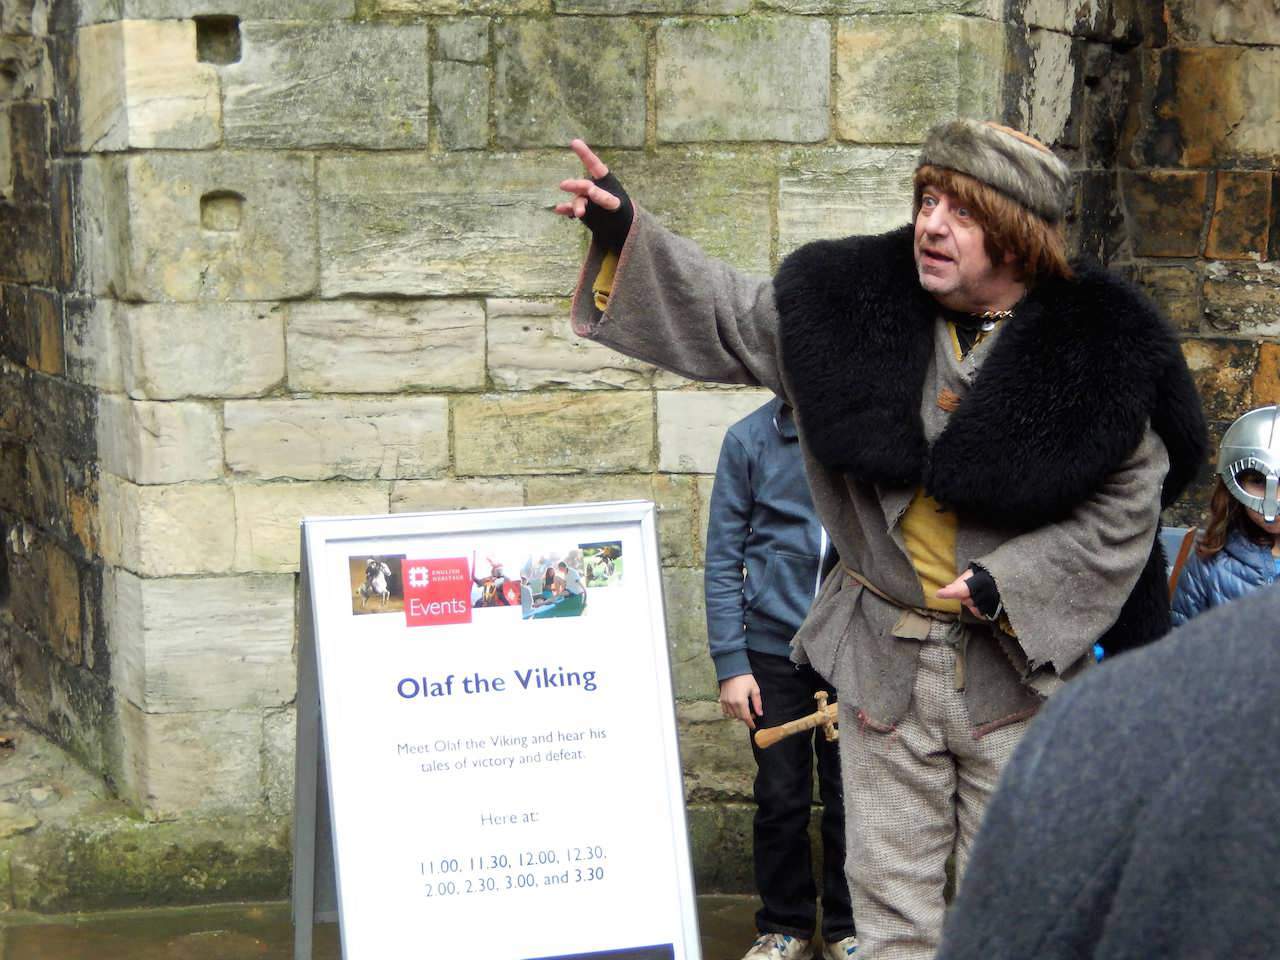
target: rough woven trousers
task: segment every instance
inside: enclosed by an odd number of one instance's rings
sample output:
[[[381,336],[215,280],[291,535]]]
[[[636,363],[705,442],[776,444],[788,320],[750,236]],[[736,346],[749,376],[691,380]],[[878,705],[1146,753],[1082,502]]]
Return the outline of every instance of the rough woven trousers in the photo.
[[[1001,727],[975,740],[962,693],[955,689],[955,648],[940,641],[948,625],[936,623],[921,647],[911,705],[896,729],[883,733],[858,723],[856,708],[841,701],[841,764],[845,782],[847,850],[846,873],[851,889],[860,960],[930,960],[940,944],[945,909],[945,864],[954,851],[957,881],[962,874],[974,838],[1000,773],[1030,721],[1025,720]]]

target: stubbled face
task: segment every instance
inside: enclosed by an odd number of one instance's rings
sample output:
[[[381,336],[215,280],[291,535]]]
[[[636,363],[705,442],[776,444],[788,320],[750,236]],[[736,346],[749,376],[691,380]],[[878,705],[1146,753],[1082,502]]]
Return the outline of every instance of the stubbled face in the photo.
[[[920,209],[915,221],[914,252],[920,285],[946,307],[959,310],[978,310],[996,306],[1002,288],[1008,283],[1007,271],[998,269],[985,250],[983,229],[969,210],[943,191],[927,186],[922,193]]]

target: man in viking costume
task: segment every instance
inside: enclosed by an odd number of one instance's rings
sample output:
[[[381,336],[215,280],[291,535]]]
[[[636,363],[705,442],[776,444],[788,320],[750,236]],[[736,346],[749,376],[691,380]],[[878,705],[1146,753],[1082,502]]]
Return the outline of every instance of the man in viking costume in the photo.
[[[571,196],[556,212],[583,220],[593,235],[571,312],[578,334],[699,381],[764,385],[793,407],[815,507],[843,563],[826,581],[794,643],[793,659],[810,664],[839,691],[849,882],[864,960],[925,960],[938,947],[944,912],[945,864],[952,855],[959,874],[1005,761],[1047,696],[1092,664],[1095,641],[1113,654],[1160,637],[1170,627],[1165,565],[1157,534],[1161,509],[1180,494],[1205,457],[1205,428],[1199,399],[1171,329],[1141,293],[1099,267],[1067,261],[1062,225],[1068,207],[1069,171],[1044,145],[1004,126],[959,119],[934,128],[924,143],[915,177],[914,223],[884,235],[814,242],[788,256],[772,280],[744,276],[661,227],[580,140],[573,145],[589,176],[560,184]]]

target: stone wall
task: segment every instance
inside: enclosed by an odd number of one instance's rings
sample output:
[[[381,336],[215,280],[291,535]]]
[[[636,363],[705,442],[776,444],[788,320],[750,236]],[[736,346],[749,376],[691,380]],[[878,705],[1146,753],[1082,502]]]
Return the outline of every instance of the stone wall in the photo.
[[[1000,113],[1006,28],[995,0],[509,0],[23,0],[4,5],[0,163],[6,325],[0,515],[9,537],[1,690],[33,724],[74,750],[150,820],[287,817],[291,801],[297,521],[306,514],[371,513],[640,497],[658,502],[666,598],[700,884],[705,890],[745,888],[750,758],[739,727],[719,720],[703,622],[701,557],[710,479],[724,428],[765,399],[759,391],[701,387],[573,337],[566,308],[585,242],[582,228],[551,215],[558,180],[577,172],[566,141],[584,135],[662,219],[742,269],[767,274],[788,251],[813,237],[882,230],[906,221],[915,142],[941,117]]]
[[[700,889],[747,889],[750,758],[739,727],[719,720],[703,624],[701,558],[711,474],[724,428],[764,399],[757,391],[698,386],[573,337],[566,308],[585,240],[580,226],[551,216],[558,180],[577,172],[565,142],[583,135],[661,219],[741,269],[765,274],[803,241],[905,223],[916,146],[932,122],[958,114],[1009,120],[1054,143],[1078,171],[1082,191],[1071,229],[1082,246],[1129,271],[1171,309],[1217,420],[1276,394],[1275,244],[1276,25],[1260,4],[1090,0],[411,0],[14,0],[0,7],[0,299],[5,315],[0,374],[0,508],[8,592],[0,604],[0,691],[34,725],[72,749],[150,820],[283,820],[291,807],[298,519],[307,514],[374,513],[641,497],[658,502],[669,629]]]
[[[1060,0],[1018,0],[1013,11],[1015,58],[1021,62],[1011,85],[1010,114],[1071,159],[1081,186],[1073,231],[1083,249],[1126,273],[1163,306],[1184,339],[1183,349],[1203,396],[1215,442],[1230,421],[1252,407],[1280,401],[1280,135],[1280,10],[1269,0],[1098,0],[1082,4]],[[1190,524],[1201,520],[1213,477],[1208,463],[1198,487],[1167,513],[1168,522]]]
[[[103,607],[103,568],[97,531],[97,407],[95,390],[81,378],[76,328],[92,309],[76,277],[76,200],[79,189],[79,164],[65,153],[56,78],[62,39],[47,2],[16,0],[0,5],[0,317],[0,538],[0,694],[34,724],[71,749],[91,769],[106,777],[119,771],[109,650]]]

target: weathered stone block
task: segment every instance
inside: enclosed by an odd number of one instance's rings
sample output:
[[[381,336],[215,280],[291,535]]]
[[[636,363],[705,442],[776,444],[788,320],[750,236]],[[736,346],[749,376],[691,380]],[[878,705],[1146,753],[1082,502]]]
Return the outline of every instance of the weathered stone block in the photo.
[[[50,202],[50,164],[49,160],[51,145],[49,109],[44,103],[14,103],[7,108],[10,134],[10,176],[11,196],[16,202],[24,204],[43,204]]]
[[[1004,12],[999,0],[762,0],[761,6],[794,14],[885,15],[954,14],[975,15],[997,20]]]
[[[0,28],[0,60],[6,65],[6,76],[0,83],[0,93],[6,101],[14,102],[51,100],[54,96],[53,70],[47,38],[38,34],[31,36],[14,35],[15,31]],[[0,177],[0,186],[5,182]]]
[[[628,391],[603,393],[550,393],[461,397],[454,401],[455,469],[459,475],[514,475],[552,473],[614,473],[650,469],[653,451],[652,400],[649,394]]]
[[[464,17],[440,23],[437,27],[435,55],[440,60],[476,63],[486,60],[489,48],[489,19],[481,17]]]
[[[94,422],[97,408],[95,391],[63,378],[33,375],[28,382],[29,391],[26,398],[33,426],[33,440],[36,447],[59,456],[84,461],[93,460],[97,454]]]
[[[714,473],[724,435],[728,427],[770,399],[772,394],[762,389],[726,392],[692,391],[658,392],[657,399],[659,469],[668,472]]]
[[[124,163],[118,155],[90,155],[56,162],[54,166],[60,202],[56,209],[60,228],[70,235],[70,242],[63,238],[63,269],[68,289],[100,297],[113,295],[112,282],[123,273],[122,259],[128,244],[127,190]]]
[[[1206,415],[1209,420],[1232,421],[1252,407],[1250,385],[1256,371],[1259,349],[1256,343],[1219,339],[1189,339],[1182,342],[1182,350],[1202,399]]]
[[[322,290],[324,297],[385,294],[440,296],[474,293],[505,295],[568,295],[577,275],[582,228],[548,212],[557,182],[574,173],[571,163],[516,157],[445,157],[351,157],[320,160],[320,245],[323,265]]]
[[[113,654],[113,683],[121,695],[138,708],[150,714],[274,707],[289,703],[295,695],[295,668],[292,655],[294,636],[294,579],[293,575],[166,579],[141,579],[123,570],[114,573],[106,607]]]
[[[1148,52],[1144,64],[1143,101],[1139,108],[1141,115],[1152,119],[1144,126],[1136,126],[1126,144],[1134,164],[1200,167],[1219,166],[1239,160],[1269,163],[1280,151],[1280,126],[1274,122],[1274,92],[1280,85],[1280,47],[1213,46],[1167,48]]]
[[[446,148],[454,150],[483,148],[488,144],[489,136],[488,116],[490,77],[489,69],[485,66],[447,61],[439,61],[433,65],[432,100],[438,118],[440,138]]]
[[[1135,256],[1195,257],[1200,251],[1207,190],[1207,173],[1156,171],[1151,173],[1122,172],[1120,176],[1130,235]]]
[[[653,368],[574,334],[569,318],[567,301],[552,303],[517,300],[495,299],[487,302],[487,361],[489,374],[495,386],[508,390],[531,390],[545,387],[574,389],[627,388],[644,388],[650,385]]]
[[[663,587],[669,649],[673,673],[674,691],[677,698],[689,700],[717,700],[718,685],[713,664],[708,653],[705,617],[704,575],[702,568],[670,568],[663,569]]]
[[[236,547],[234,503],[230,488],[216,483],[196,483],[155,486],[140,486],[104,472],[99,485],[101,550],[106,562],[146,577],[223,573],[231,569]]]
[[[27,205],[0,201],[0,280],[26,284],[53,285],[59,268],[57,238],[49,208],[42,205]]]
[[[119,151],[134,148],[200,149],[215,146],[220,139],[222,110],[216,68],[196,60],[196,24],[190,20],[130,20],[84,27],[77,35],[79,128],[72,140],[73,148],[81,152]]]
[[[310,157],[285,153],[216,152],[131,155],[124,164],[129,229],[115,286],[120,298],[134,300],[253,300],[301,297],[313,291],[316,283],[315,216],[313,161]]]
[[[527,483],[528,505],[598,502],[618,500],[649,500],[655,503],[658,516],[658,530],[661,559],[664,564],[687,566],[699,565],[702,561],[694,528],[697,515],[696,489],[693,477],[675,475],[654,474],[650,475],[604,475],[565,477],[533,477]]]
[[[49,30],[51,0],[10,0],[0,12],[0,33],[9,34],[30,34],[41,35]]]
[[[260,762],[262,746],[262,713],[256,710],[150,714],[127,702],[122,704],[118,714],[124,742],[124,780],[122,793],[151,820],[237,813],[260,804]]]
[[[106,391],[123,391],[124,385],[121,346],[123,336],[116,318],[115,301],[92,299],[65,302],[63,338],[66,374],[74,381]]]
[[[1259,344],[1259,353],[1257,367],[1251,385],[1253,405],[1260,406],[1280,403],[1280,344],[1265,342]]]
[[[1137,268],[1135,281],[1163,310],[1178,330],[1187,333],[1199,332],[1202,315],[1200,303],[1201,279],[1195,268],[1180,266],[1141,265]]]
[[[1205,253],[1207,257],[1214,259],[1266,259],[1268,239],[1273,174],[1266,172],[1218,171],[1216,193]]]
[[[399,480],[393,483],[390,495],[390,512],[397,513],[521,506],[525,504],[524,486],[521,482],[496,479],[478,479],[456,480],[441,479],[437,480]]]
[[[118,305],[125,340],[124,385],[135,398],[167,400],[192,396],[229,397],[255,396],[283,381],[285,372],[283,311],[273,304],[215,304],[203,305]]]
[[[428,129],[427,27],[420,25],[341,23],[309,24],[249,22],[241,26],[244,48],[241,60],[224,68],[226,141],[229,145],[280,148],[328,146],[349,146],[376,149],[405,149],[426,146]]]
[[[734,15],[747,12],[751,5],[750,0],[556,0],[556,9],[559,14],[613,15],[647,13],[663,13],[693,15]]]
[[[701,892],[713,891],[721,893],[755,893],[756,887],[753,876],[752,857],[754,804],[717,802],[690,804],[687,809],[688,824],[695,889]]]
[[[699,701],[678,702],[676,707],[678,734],[687,802],[710,801],[751,802],[756,767],[749,741],[749,732],[743,722],[724,718],[717,702]]]
[[[41,639],[61,661],[74,666],[83,663],[83,650],[81,573],[75,559],[54,541],[41,537],[27,544],[20,539],[5,545],[4,554],[8,571],[9,595],[5,606],[17,625]]]
[[[921,142],[932,125],[955,116],[983,119],[998,115],[1004,80],[1004,26],[989,20],[948,16],[874,16],[840,20],[836,44],[837,88],[837,136],[841,139],[867,143]]]
[[[267,710],[263,720],[262,785],[267,808],[273,815],[290,817],[294,814],[295,753],[297,728],[296,707],[288,706],[278,709]]]
[[[1209,325],[1215,330],[1246,335],[1252,337],[1280,335],[1280,264],[1268,263],[1253,265],[1213,263],[1209,265],[1204,288],[1204,312]]]
[[[356,18],[373,19],[389,18],[397,19],[430,15],[479,14],[500,14],[510,16],[528,13],[551,13],[551,0],[356,0]]]
[[[1074,45],[1071,37],[1054,31],[1033,29],[1028,36],[1032,68],[1026,92],[1025,115],[1027,120],[1023,130],[1046,144],[1062,144],[1076,108],[1077,75],[1079,67],[1073,56]]]
[[[339,393],[384,393],[444,389],[474,389],[484,387],[485,310],[478,300],[382,301],[348,300],[289,304],[286,329],[289,387],[294,390]]]
[[[30,400],[30,383],[32,378],[28,370],[0,357],[0,431],[23,440],[29,440],[33,434],[32,418],[33,412]]]
[[[62,300],[57,294],[35,288],[13,285],[0,288],[0,307],[7,321],[0,328],[0,346],[11,359],[41,373],[60,376],[64,371]]]
[[[1218,0],[1168,0],[1165,6],[1170,23],[1171,39],[1175,42],[1189,45],[1215,43],[1262,45],[1280,45],[1280,8],[1264,2],[1222,2]]]
[[[646,37],[642,25],[622,19],[568,18],[549,19],[501,19],[494,26],[495,68],[495,108],[498,142],[505,146],[564,146],[577,135],[593,145],[639,146],[644,144],[646,114],[645,93]]]
[[[382,399],[320,399],[229,401],[224,410],[227,466],[236,474],[257,479],[291,478],[296,479],[387,479],[428,476],[442,472],[448,465],[448,400],[441,397],[403,397]]]
[[[350,18],[354,15],[355,0],[118,0],[123,4],[122,15],[127,18],[148,19],[186,18],[204,15],[236,16],[243,21],[270,20],[324,21]]]
[[[709,254],[724,259],[740,270],[765,275],[771,271],[769,246],[772,229],[770,215],[777,172],[775,159],[767,154],[745,157],[741,151],[730,153],[691,148],[642,157],[630,156],[618,157],[618,172],[633,197],[671,229],[697,242]]]
[[[773,140],[808,142],[824,139],[829,134],[830,98],[830,25],[822,20],[786,17],[716,21],[691,20],[662,23],[657,31],[656,91],[657,131],[661,141]]]
[[[222,476],[222,433],[216,409],[208,404],[185,402],[160,403],[134,400],[118,394],[104,394],[100,396],[97,424],[97,441],[102,470],[138,484],[166,484],[192,480],[212,480]]]
[[[917,156],[916,151],[889,148],[800,149],[787,156],[779,184],[778,213],[779,255],[783,256],[807,242],[855,234],[879,234],[910,222],[913,196],[913,177]]]
[[[236,571],[280,573],[297,572],[300,538],[300,522],[304,517],[372,515],[388,513],[388,486],[381,482],[278,483],[237,485],[233,489],[235,505],[235,567]]]
[[[13,193],[13,165],[12,160],[13,150],[11,132],[11,124],[8,107],[0,108],[0,197],[11,197]]]
[[[699,501],[699,508],[696,528],[699,540],[699,550],[705,552],[706,543],[709,529],[710,509],[710,503],[714,485],[714,476],[698,476],[697,481],[697,486]]]

